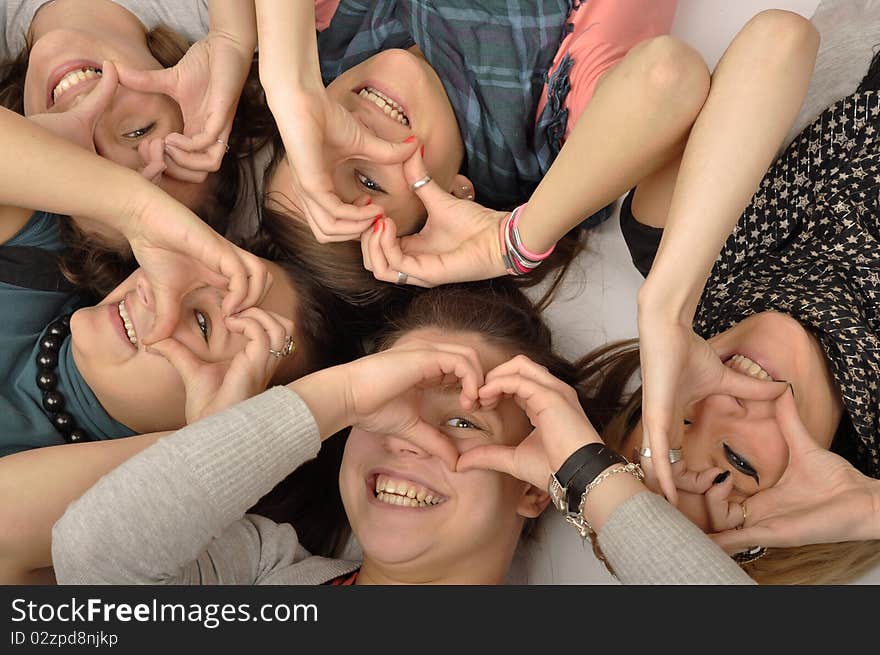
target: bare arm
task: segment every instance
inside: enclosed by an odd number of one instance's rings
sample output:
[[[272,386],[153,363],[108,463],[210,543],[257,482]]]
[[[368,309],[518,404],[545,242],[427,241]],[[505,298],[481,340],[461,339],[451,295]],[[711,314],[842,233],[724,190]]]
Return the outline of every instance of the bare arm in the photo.
[[[0,584],[23,584],[45,579],[47,572],[40,569],[51,566],[51,528],[73,500],[77,499],[101,477],[130,457],[151,445],[167,433],[155,433],[129,438],[59,446],[32,450],[0,458],[0,495],[4,500],[0,509]]]

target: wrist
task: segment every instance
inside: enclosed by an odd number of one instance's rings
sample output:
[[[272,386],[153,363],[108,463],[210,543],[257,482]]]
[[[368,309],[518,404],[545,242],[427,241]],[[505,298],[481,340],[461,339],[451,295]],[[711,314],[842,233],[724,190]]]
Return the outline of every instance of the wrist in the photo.
[[[678,324],[691,328],[697,304],[699,299],[695,302],[692,297],[680,283],[668,282],[662,277],[655,277],[654,270],[639,290],[637,297],[637,305],[639,322],[646,320],[650,323],[660,322]]]
[[[308,407],[318,427],[321,440],[326,439],[353,423],[352,404],[344,371],[344,364],[312,373],[290,383],[286,386],[298,395]]]

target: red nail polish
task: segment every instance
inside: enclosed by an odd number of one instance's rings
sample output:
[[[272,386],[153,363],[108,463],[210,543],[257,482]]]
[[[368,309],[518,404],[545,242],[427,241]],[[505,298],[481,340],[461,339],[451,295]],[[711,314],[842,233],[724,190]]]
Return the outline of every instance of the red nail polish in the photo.
[[[373,223],[372,226],[373,230],[372,228],[373,233],[377,233],[379,230],[379,222],[377,218]]]
[[[384,214],[381,213],[374,217],[374,221],[378,221],[384,218]]]
[[[416,138],[414,135],[412,135],[408,137],[403,141],[404,144],[408,144],[414,142]]]
[[[372,204],[372,198],[368,196],[366,202],[364,206],[368,206]]]
[[[423,144],[420,149],[420,153],[422,157],[424,157],[425,151],[425,147]]]

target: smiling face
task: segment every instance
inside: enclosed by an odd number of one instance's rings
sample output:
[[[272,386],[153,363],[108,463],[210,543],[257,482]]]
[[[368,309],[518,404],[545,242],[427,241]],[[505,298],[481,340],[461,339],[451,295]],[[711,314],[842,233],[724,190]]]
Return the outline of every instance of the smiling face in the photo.
[[[824,447],[829,448],[842,415],[842,402],[820,345],[795,319],[781,313],[766,312],[752,316],[709,340],[727,366],[760,379],[786,380],[792,384],[800,417],[810,434]],[[734,487],[730,499],[739,502],[777,483],[788,465],[788,448],[776,418],[774,401],[745,400],[725,395],[714,395],[692,405],[685,414],[683,457],[689,470],[701,471],[715,466],[732,472]],[[695,523],[705,530],[710,526],[702,495],[681,493],[679,508]],[[626,439],[621,452],[629,455],[642,443],[642,425],[640,421]]]
[[[404,50],[387,50],[342,73],[327,88],[328,95],[344,107],[369,131],[389,142],[400,142],[413,135],[424,145],[424,158],[427,171],[441,187],[450,190],[470,183],[458,174],[464,155],[464,148],[454,113],[439,77],[423,58]],[[368,195],[385,210],[385,214],[394,220],[400,234],[407,234],[417,230],[426,215],[425,208],[406,182],[402,164],[382,165],[358,158],[344,160],[333,169],[333,181],[338,196],[346,203],[362,202]],[[326,150],[325,161],[333,161],[337,159],[332,151]],[[289,193],[290,186],[279,180],[278,187]]]
[[[182,380],[173,365],[159,354],[147,352],[139,337],[147,332],[153,324],[155,307],[151,286],[139,269],[107,296],[99,305],[79,310],[71,318],[72,351],[77,368],[108,414],[139,434],[179,428],[185,424],[185,393]],[[201,287],[186,294],[181,301],[179,321],[172,336],[203,361],[226,364],[245,347],[248,340],[242,334],[231,332],[224,321],[221,306],[223,295],[214,287]],[[273,262],[264,261],[275,281],[259,307],[291,319],[296,326],[296,291],[286,273]],[[300,355],[284,359],[274,378],[282,380],[294,379],[301,364]],[[295,341],[301,342],[300,334],[293,334]]]
[[[164,68],[148,48],[145,28],[132,13],[110,0],[56,0],[39,10],[31,25],[32,44],[25,83],[24,100],[25,115],[66,111],[80,102],[97,84],[103,60],[120,62],[130,67],[147,70]],[[107,110],[97,120],[94,135],[94,148],[99,155],[133,170],[143,168],[146,142],[173,132],[182,132],[183,124],[179,106],[170,97],[156,93],[144,93],[119,86]],[[192,209],[202,198],[201,185],[183,182],[163,176],[161,186],[171,195]]]
[[[440,460],[406,440],[393,435],[373,434],[354,428],[348,438],[340,473],[340,492],[353,530],[365,554],[365,559],[385,571],[395,571],[397,581],[420,582],[498,583],[504,578],[520,534],[524,517],[536,517],[547,504],[546,494],[507,475],[488,471],[450,472]],[[518,445],[532,430],[525,414],[510,398],[500,403],[496,409],[466,412],[459,405],[459,389],[433,388],[409,392],[420,395],[422,418],[451,438],[461,453],[480,445]],[[475,333],[442,331],[432,328],[406,333],[398,343],[421,339],[464,345],[477,349],[485,372],[511,358],[512,354],[492,345]]]

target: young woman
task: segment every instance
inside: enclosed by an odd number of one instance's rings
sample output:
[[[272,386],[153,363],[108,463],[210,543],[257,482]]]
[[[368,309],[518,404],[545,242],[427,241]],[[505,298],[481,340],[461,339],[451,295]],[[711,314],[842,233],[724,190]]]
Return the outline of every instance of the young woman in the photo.
[[[258,356],[266,367],[251,379],[251,393],[260,392],[274,375],[288,380],[328,361],[326,355],[336,348],[333,315],[333,300],[305,274],[264,261],[229,244],[170,197],[135,173],[90,154],[6,110],[1,110],[0,127],[4,148],[19,154],[14,165],[7,161],[2,171],[0,223],[3,263],[0,292],[6,318],[3,325],[3,425],[0,456],[34,447],[88,439],[105,439],[184,426],[187,410],[180,375],[193,366],[193,356],[180,360],[181,343],[220,375],[237,359]],[[68,218],[20,207],[39,207],[49,211],[84,217],[97,230],[117,231],[128,240],[143,266],[97,305],[61,281],[55,257],[62,248],[58,224]],[[301,352],[292,356],[295,343]]]
[[[620,220],[636,263],[649,276],[640,294],[639,318],[644,402],[643,421],[630,434],[622,448],[651,448],[646,473],[655,472],[664,492],[709,531],[719,532],[718,541],[731,551],[757,545],[771,548],[752,570],[767,581],[844,581],[876,563],[880,554],[878,427],[876,341],[877,179],[878,64],[875,60],[858,91],[833,104],[799,135],[767,173],[763,174],[786,130],[800,103],[794,93],[777,119],[758,130],[754,121],[771,109],[759,103],[748,107],[728,96],[709,97],[682,158],[664,178],[647,181],[624,204]],[[667,454],[669,445],[682,448],[683,466],[726,465],[731,474],[703,498],[693,498],[675,491]],[[794,394],[784,406],[774,406],[767,398],[723,381],[731,370],[790,383]],[[628,414],[628,431],[638,419],[639,396]],[[726,131],[713,130],[723,121]]]
[[[54,564],[58,583],[276,583],[317,584],[354,581],[358,583],[502,583],[525,521],[540,514],[548,503],[547,480],[574,452],[598,452],[600,441],[580,403],[589,399],[553,375],[575,378],[588,374],[551,356],[548,331],[529,304],[510,286],[442,289],[420,295],[382,336],[382,351],[347,365],[326,369],[213,416],[156,443],[108,474],[69,508],[52,533],[52,560],[48,559],[50,516],[94,483],[111,464],[132,455],[130,451],[103,458],[88,456],[89,466],[73,465],[93,449],[109,453],[115,443],[56,448],[67,451],[63,460],[50,449],[4,459],[1,479],[14,481],[47,465],[55,466],[58,494],[29,531],[29,538],[2,547],[6,572]],[[620,578],[626,582],[748,582],[732,561],[662,499],[645,491],[631,467],[608,462],[596,466],[596,483],[587,496],[583,511]],[[244,512],[290,471],[315,455],[326,437],[352,424],[339,473],[339,488],[350,525],[364,552],[362,563],[312,555],[301,546],[295,528]],[[596,403],[597,415],[610,415],[608,408]],[[702,483],[708,485],[716,471],[708,471]],[[100,553],[113,552],[112,565]],[[193,384],[190,397],[202,395]]]

